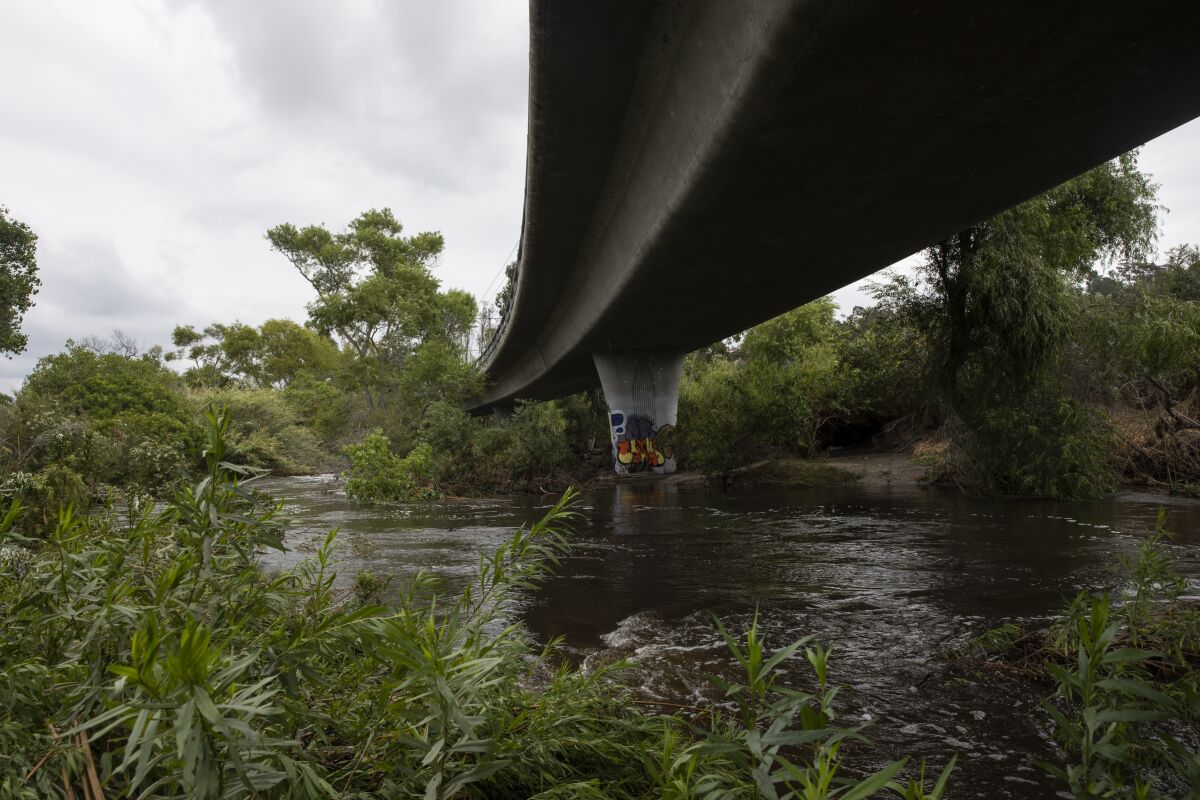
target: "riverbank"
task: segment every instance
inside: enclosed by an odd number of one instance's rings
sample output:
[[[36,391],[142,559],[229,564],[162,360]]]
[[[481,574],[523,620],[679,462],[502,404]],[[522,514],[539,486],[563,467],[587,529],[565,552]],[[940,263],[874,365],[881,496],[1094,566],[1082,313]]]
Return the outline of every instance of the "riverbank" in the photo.
[[[604,488],[619,484],[653,483],[672,486],[701,486],[712,483],[727,489],[773,488],[794,488],[798,489],[827,488],[855,483],[861,479],[860,473],[826,458],[812,460],[784,457],[762,460],[731,471],[725,475],[710,478],[697,471],[682,471],[665,475],[649,473],[623,476],[612,474],[598,476],[582,484],[587,490]]]
[[[728,490],[773,489],[818,489],[855,485],[863,489],[942,488],[958,494],[964,491],[950,482],[939,483],[928,479],[928,464],[911,450],[902,451],[854,447],[825,453],[812,460],[787,456],[765,459],[735,469],[723,476],[707,476],[695,470],[684,470],[666,475],[651,473],[617,475],[599,458],[589,458],[583,469],[538,481],[531,481],[519,489],[501,492],[448,491],[440,496],[446,500],[496,499],[559,494],[571,485],[586,491],[610,488],[616,485],[650,484],[679,487],[699,487],[710,485]],[[1176,491],[1164,484],[1127,481],[1121,483],[1112,498],[1144,502],[1150,499],[1170,504],[1200,502],[1192,495]],[[315,472],[310,477],[330,475],[335,482],[343,480],[338,472]]]

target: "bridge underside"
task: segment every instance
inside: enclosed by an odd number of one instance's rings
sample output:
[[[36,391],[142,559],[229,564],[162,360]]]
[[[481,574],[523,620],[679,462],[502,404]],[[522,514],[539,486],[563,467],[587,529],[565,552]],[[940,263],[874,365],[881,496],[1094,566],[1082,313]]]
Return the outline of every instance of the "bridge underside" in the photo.
[[[476,411],[519,398],[550,399],[597,384],[596,354],[694,350],[839,288],[1200,115],[1200,4],[1178,0],[940,1],[731,0],[653,4],[638,0],[574,3],[533,0],[531,7],[530,131],[519,277],[510,318],[483,366],[491,382]]]

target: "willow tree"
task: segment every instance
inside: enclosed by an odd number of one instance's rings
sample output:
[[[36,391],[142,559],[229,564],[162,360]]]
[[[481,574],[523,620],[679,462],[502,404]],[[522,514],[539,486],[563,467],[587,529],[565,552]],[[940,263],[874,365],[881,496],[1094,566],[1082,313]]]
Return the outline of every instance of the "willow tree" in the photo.
[[[1107,486],[1104,436],[1087,423],[1088,413],[1053,378],[1077,319],[1081,285],[1108,266],[1142,261],[1151,253],[1157,233],[1156,185],[1139,168],[1133,151],[931,246],[912,276],[894,275],[873,289],[877,301],[918,328],[929,345],[929,373],[944,418],[961,433],[969,460],[985,467],[975,470],[977,481],[997,491],[1057,495],[1093,495]]]
[[[1001,395],[1025,392],[1035,385],[1057,361],[1067,343],[1077,310],[1077,287],[1105,265],[1143,260],[1152,250],[1157,230],[1156,185],[1138,169],[1134,151],[928,247],[913,276],[894,275],[873,289],[877,301],[914,320],[930,342],[931,370],[947,413],[957,414],[975,402],[993,402]]]
[[[319,224],[300,228],[288,223],[271,228],[266,235],[273,248],[285,256],[318,294],[308,306],[309,325],[319,333],[336,337],[353,351],[355,376],[369,408],[374,408],[413,355],[430,341],[442,346],[463,347],[477,308],[471,295],[457,290],[442,292],[433,272],[445,245],[441,233],[426,232],[404,237],[402,225],[387,208],[363,212],[341,232],[332,232]]]

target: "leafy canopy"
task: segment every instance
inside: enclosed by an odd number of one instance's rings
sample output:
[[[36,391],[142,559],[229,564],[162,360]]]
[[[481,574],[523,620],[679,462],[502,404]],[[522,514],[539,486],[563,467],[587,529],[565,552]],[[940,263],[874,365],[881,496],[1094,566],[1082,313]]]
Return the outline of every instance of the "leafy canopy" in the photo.
[[[213,386],[240,384],[258,387],[286,388],[301,373],[320,378],[332,376],[339,368],[341,354],[336,344],[327,337],[286,319],[271,319],[257,328],[238,322],[228,324],[214,323],[200,331],[191,326],[177,325],[171,337],[177,351],[167,354],[168,360],[190,358],[195,366],[186,373],[192,383]]]
[[[316,224],[300,228],[286,222],[266,232],[272,247],[285,256],[318,294],[308,307],[310,326],[323,335],[334,336],[349,346],[355,354],[354,377],[371,404],[381,399],[381,393],[424,343],[439,339],[463,353],[477,310],[473,296],[458,290],[442,292],[431,270],[437,265],[444,246],[442,234],[431,231],[404,237],[402,224],[386,209],[365,211],[338,234]]]
[[[1006,394],[1020,394],[1041,379],[1062,353],[1076,315],[1076,293],[1071,290],[1108,263],[1133,261],[1148,255],[1156,236],[1156,186],[1137,167],[1136,152],[1131,152],[940,242],[927,249],[914,278],[896,274],[873,288],[878,303],[912,320],[930,344],[933,373],[945,404],[951,411],[961,411],[965,400],[993,401]]]
[[[178,378],[150,356],[132,358],[114,353],[97,353],[91,349],[69,342],[66,351],[41,358],[24,383],[21,396],[37,397],[66,413],[85,416],[96,422],[103,422],[127,414],[165,414],[180,420],[187,415],[176,389]]]
[[[23,352],[27,344],[27,336],[20,331],[24,314],[33,304],[33,297],[41,283],[37,275],[36,252],[37,237],[27,225],[10,217],[7,209],[0,205],[0,352],[11,354]]]
[[[287,222],[268,230],[267,237],[273,248],[284,255],[319,295],[308,307],[311,323],[320,332],[339,335],[361,355],[393,361],[412,351],[421,340],[435,333],[456,333],[459,326],[472,324],[475,311],[472,298],[469,316],[464,313],[468,297],[461,292],[442,293],[430,270],[437,265],[444,246],[442,234],[431,231],[403,237],[403,227],[389,209],[364,211],[342,233],[332,233],[323,226],[313,225],[299,228]]]

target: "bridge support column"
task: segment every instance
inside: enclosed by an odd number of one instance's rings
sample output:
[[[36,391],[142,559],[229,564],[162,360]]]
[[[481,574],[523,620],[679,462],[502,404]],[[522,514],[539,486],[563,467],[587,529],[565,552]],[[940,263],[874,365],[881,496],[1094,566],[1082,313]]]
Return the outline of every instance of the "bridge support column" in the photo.
[[[684,354],[675,352],[642,351],[621,354],[609,353],[594,354],[594,359],[608,407],[614,468],[618,475],[649,472],[670,473],[675,471],[674,432]]]

